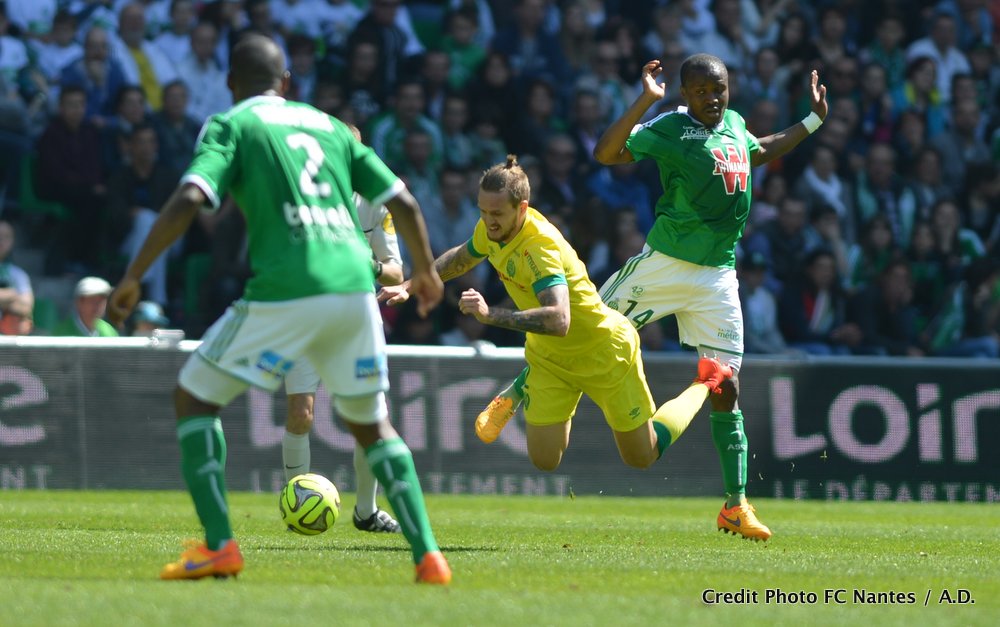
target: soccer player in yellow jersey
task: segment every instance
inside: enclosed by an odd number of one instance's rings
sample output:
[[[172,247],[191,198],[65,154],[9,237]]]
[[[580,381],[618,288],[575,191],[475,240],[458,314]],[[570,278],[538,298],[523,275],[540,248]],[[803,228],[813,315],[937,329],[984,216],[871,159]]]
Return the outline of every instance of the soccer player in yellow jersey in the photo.
[[[485,258],[497,270],[517,310],[490,306],[474,288],[462,293],[459,306],[462,313],[476,317],[482,323],[526,332],[525,354],[528,367],[522,381],[529,457],[537,468],[550,471],[557,468],[568,445],[571,421],[583,392],[601,408],[613,432],[621,458],[628,465],[645,469],[658,459],[672,438],[667,424],[660,419],[645,379],[637,331],[623,315],[605,305],[587,274],[585,266],[555,226],[529,205],[530,191],[528,178],[511,155],[505,163],[492,166],[481,178],[478,199],[481,217],[470,240],[442,254],[434,264],[443,281],[465,274]],[[404,286],[382,288],[380,299],[396,305],[407,297]],[[703,384],[714,390],[726,376],[719,362]],[[483,425],[477,424],[477,432],[483,440],[493,441],[482,433]]]

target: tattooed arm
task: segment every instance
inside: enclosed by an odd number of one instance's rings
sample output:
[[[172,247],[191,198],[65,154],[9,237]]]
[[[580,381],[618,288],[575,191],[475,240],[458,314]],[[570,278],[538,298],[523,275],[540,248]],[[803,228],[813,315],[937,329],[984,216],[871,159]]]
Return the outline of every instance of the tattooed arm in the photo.
[[[461,244],[447,251],[438,257],[433,264],[442,281],[447,281],[462,275],[466,273],[481,262],[486,257],[476,257],[470,253],[466,244]],[[377,295],[378,300],[392,306],[399,305],[407,301],[410,295],[409,291],[410,281],[408,280],[397,285],[389,286],[383,285]]]
[[[490,307],[477,290],[469,289],[462,293],[459,305],[460,311],[465,314],[474,316],[482,323],[528,333],[565,337],[570,326],[569,288],[564,284],[558,284],[541,290],[537,295],[541,307],[524,310],[515,310],[503,308]]]
[[[443,281],[447,281],[462,275],[469,271],[481,262],[486,257],[475,257],[469,252],[467,244],[460,244],[439,256],[434,262],[434,266]]]

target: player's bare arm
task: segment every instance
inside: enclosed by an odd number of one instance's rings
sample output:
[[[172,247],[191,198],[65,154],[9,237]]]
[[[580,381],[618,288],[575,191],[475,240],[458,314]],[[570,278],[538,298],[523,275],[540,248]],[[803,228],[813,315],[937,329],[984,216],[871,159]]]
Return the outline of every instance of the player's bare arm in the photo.
[[[377,277],[378,283],[383,286],[398,286],[404,281],[404,271],[402,265],[393,261],[379,260],[381,272]]]
[[[445,252],[434,261],[434,267],[442,281],[447,281],[464,274],[480,263],[485,258],[477,258],[469,252],[466,244],[461,244]],[[400,305],[408,300],[410,293],[410,283],[412,279],[393,286],[383,285],[377,295],[378,300],[391,306]]]
[[[528,333],[565,337],[570,327],[570,311],[568,287],[564,284],[558,284],[544,289],[536,294],[541,307],[524,310],[490,307],[480,293],[473,289],[463,291],[459,304],[459,309],[463,314],[472,315],[482,323]]]
[[[423,317],[440,302],[443,295],[443,283],[435,270],[425,223],[416,200],[405,188],[386,203],[397,229],[411,253],[413,265],[413,274],[408,283],[407,290],[418,298],[418,314]]]
[[[129,315],[141,296],[141,280],[150,266],[168,247],[185,233],[201,208],[208,201],[205,193],[195,185],[187,183],[178,187],[165,204],[138,254],[128,267],[109,300],[108,309],[108,318],[113,325],[120,326]]]
[[[659,60],[653,60],[645,64],[642,70],[643,91],[634,102],[619,119],[612,123],[599,139],[593,151],[594,158],[603,165],[611,165],[632,162],[635,158],[627,149],[625,144],[633,129],[639,122],[648,109],[664,97],[666,93],[666,86],[656,82],[657,77],[662,73],[662,66]]]
[[[759,139],[760,149],[751,157],[751,163],[754,167],[765,164],[786,154],[810,135],[816,129],[807,127],[807,118],[782,131]],[[818,72],[813,69],[810,79],[812,114],[818,117],[820,123],[826,118],[828,111],[828,105],[826,99],[826,86],[819,83]]]
[[[485,258],[477,258],[470,253],[466,244],[460,244],[444,253],[435,260],[434,264],[443,281],[447,281],[462,275],[466,273],[479,264]]]

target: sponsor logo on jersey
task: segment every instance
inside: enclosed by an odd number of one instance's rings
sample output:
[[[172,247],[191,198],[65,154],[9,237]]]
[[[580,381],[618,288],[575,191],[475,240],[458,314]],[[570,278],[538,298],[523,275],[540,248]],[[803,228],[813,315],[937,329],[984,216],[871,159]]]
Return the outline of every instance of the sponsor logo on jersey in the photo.
[[[738,191],[744,194],[747,190],[750,171],[750,163],[746,147],[732,144],[726,144],[721,147],[714,147],[709,150],[715,162],[715,168],[712,174],[721,176],[723,180],[725,189],[727,195],[733,195]]]
[[[355,375],[356,379],[362,379],[377,378],[383,375],[386,371],[386,359],[384,355],[379,356],[360,358],[356,360],[355,371]]]
[[[283,377],[290,371],[294,364],[292,360],[287,359],[272,351],[263,351],[259,357],[255,367],[260,370],[273,376],[279,377]]]
[[[683,132],[679,140],[706,140],[710,138],[712,134],[710,130],[704,127],[698,127],[684,126]]]
[[[736,329],[717,329],[717,337],[721,339],[729,340],[734,341],[740,341],[741,337],[740,331]]]
[[[523,255],[525,258],[530,269],[534,275],[536,279],[541,279],[541,274],[540,270],[534,261],[532,257],[528,251],[524,251]]]
[[[616,311],[618,311],[619,307],[619,300],[616,298],[607,302],[606,305],[610,308]]]

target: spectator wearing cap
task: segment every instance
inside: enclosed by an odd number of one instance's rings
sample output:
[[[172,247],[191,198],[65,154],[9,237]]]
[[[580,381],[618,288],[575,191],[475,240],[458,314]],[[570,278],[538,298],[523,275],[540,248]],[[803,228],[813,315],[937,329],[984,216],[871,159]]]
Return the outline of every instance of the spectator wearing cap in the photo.
[[[56,336],[83,337],[117,337],[118,333],[111,324],[103,319],[106,309],[108,299],[113,287],[101,277],[89,276],[81,279],[76,285],[74,292],[74,300],[72,310],[69,317],[55,327],[52,334]]]
[[[27,298],[20,296],[0,305],[0,335],[15,336],[22,336],[31,335],[34,329],[32,305]]]
[[[135,337],[151,337],[154,331],[167,327],[171,322],[164,313],[163,308],[157,303],[153,301],[142,301],[137,304],[132,317],[132,331],[131,335]]]

